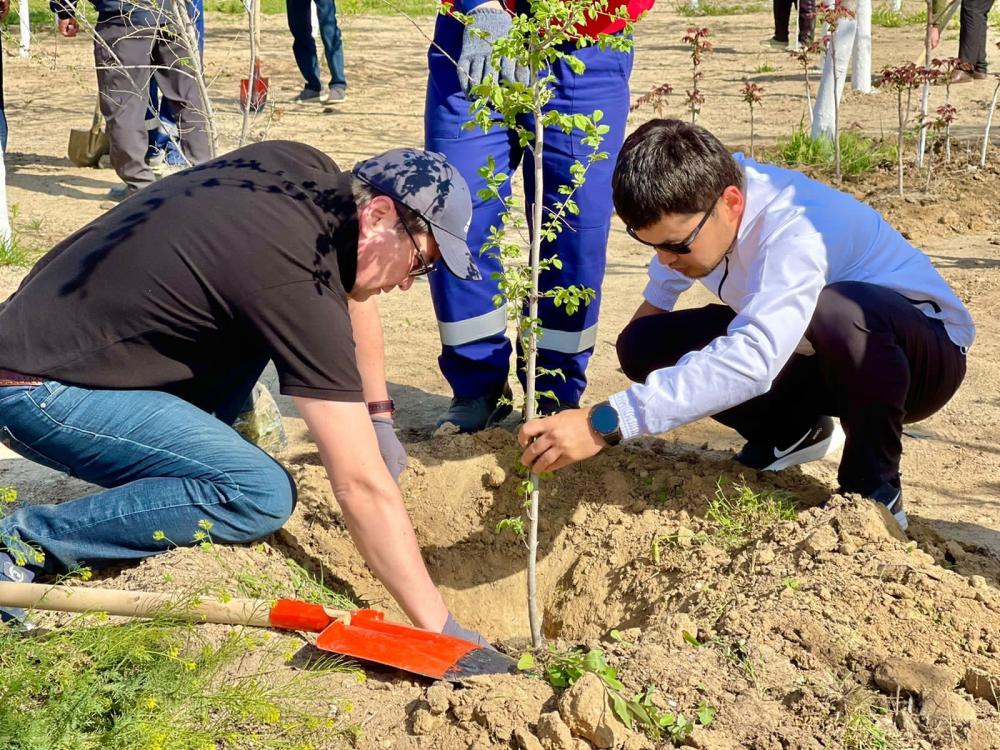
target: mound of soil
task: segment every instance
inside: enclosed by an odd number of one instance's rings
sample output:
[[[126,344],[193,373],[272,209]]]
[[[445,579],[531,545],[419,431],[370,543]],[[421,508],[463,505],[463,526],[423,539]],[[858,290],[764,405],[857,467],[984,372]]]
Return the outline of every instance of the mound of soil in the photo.
[[[1000,748],[1000,562],[988,552],[944,540],[917,522],[910,540],[881,507],[854,497],[833,496],[816,480],[794,470],[768,476],[741,468],[722,452],[694,453],[663,441],[646,440],[559,473],[544,483],[540,571],[546,635],[557,650],[579,645],[604,648],[630,694],[652,685],[660,707],[692,718],[701,703],[719,709],[710,727],[698,727],[686,742],[700,748],[857,748],[864,738],[888,737],[886,748]],[[526,649],[524,546],[513,534],[495,532],[497,521],[520,512],[513,436],[497,428],[479,435],[437,437],[410,446],[411,464],[402,487],[430,568],[457,617],[516,654]],[[349,700],[361,729],[360,748],[519,747],[525,750],[584,750],[591,747],[646,748],[654,743],[613,719],[601,682],[589,678],[560,695],[541,680],[522,675],[477,679],[461,687],[434,683],[374,668],[363,684],[344,674],[324,678],[332,707]],[[101,582],[131,589],[235,592],[247,570],[279,587],[291,585],[285,555],[331,580],[332,573],[357,600],[399,613],[353,548],[315,453],[305,451],[286,457],[300,486],[299,505],[290,523],[271,543],[243,549],[177,550]],[[788,493],[799,507],[797,518],[728,535],[706,513],[721,477],[739,478],[753,491]],[[289,670],[297,663],[275,660],[256,669]],[[306,636],[283,636],[293,645],[308,645]]]

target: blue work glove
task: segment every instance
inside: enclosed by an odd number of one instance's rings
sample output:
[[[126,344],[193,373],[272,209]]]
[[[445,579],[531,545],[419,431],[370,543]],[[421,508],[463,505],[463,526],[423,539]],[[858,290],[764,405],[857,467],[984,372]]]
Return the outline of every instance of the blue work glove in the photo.
[[[460,626],[449,611],[448,617],[442,631],[442,634],[460,638],[486,648],[493,649],[492,645],[487,641],[485,637],[474,631],[468,630]]]
[[[469,14],[473,23],[465,27],[461,52],[458,61],[458,74],[460,85],[468,98],[473,87],[487,81],[496,82],[498,73],[493,68],[491,60],[492,45],[498,39],[506,36],[512,25],[511,17],[504,10],[492,9],[476,9]],[[503,57],[499,74],[504,80],[520,82],[527,85],[529,81],[529,72],[526,66],[516,65],[514,61]],[[473,28],[486,33],[485,38],[473,32]]]
[[[372,415],[371,418],[375,432],[380,454],[394,480],[398,484],[400,475],[407,467],[408,457],[406,452],[394,430],[394,425],[392,417],[387,415]]]

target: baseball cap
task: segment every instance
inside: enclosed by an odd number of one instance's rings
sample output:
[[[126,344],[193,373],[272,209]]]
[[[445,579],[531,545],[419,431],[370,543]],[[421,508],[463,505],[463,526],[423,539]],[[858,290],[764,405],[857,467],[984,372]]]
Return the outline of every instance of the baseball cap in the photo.
[[[445,264],[450,272],[461,279],[480,280],[481,276],[468,247],[467,234],[472,214],[472,203],[469,188],[463,177],[440,153],[411,148],[398,148],[360,162],[353,168],[353,174],[374,189],[392,198],[415,212],[428,222]]]

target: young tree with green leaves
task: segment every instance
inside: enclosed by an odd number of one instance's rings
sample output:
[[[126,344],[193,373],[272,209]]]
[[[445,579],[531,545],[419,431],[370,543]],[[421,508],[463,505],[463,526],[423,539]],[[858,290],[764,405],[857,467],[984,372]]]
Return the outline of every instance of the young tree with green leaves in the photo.
[[[480,151],[478,200],[499,209],[491,218],[480,249],[469,239],[494,285],[492,304],[514,322],[524,389],[523,413],[527,419],[579,403],[579,390],[568,400],[559,394],[560,385],[579,375],[554,364],[550,351],[576,355],[582,350],[579,334],[554,328],[549,321],[556,310],[564,321],[581,315],[598,298],[600,274],[592,284],[575,280],[572,270],[583,262],[603,265],[611,209],[610,190],[594,191],[587,180],[600,172],[599,185],[609,185],[612,165],[605,145],[609,136],[616,151],[623,137],[628,104],[613,113],[591,105],[600,98],[593,92],[617,78],[607,67],[631,62],[631,26],[636,7],[602,0],[535,0],[511,16],[503,8],[450,13],[465,24],[458,64],[459,79],[468,84],[466,92],[471,114],[463,129],[499,136],[491,142],[500,149]],[[529,618],[533,643],[540,645],[543,634],[537,600],[537,558],[540,479],[532,473],[521,484],[527,515]],[[511,191],[512,152],[525,159],[526,201],[522,207]],[[582,237],[591,245],[584,256],[574,244]],[[591,95],[580,95],[589,85]],[[432,82],[435,74],[432,52]]]

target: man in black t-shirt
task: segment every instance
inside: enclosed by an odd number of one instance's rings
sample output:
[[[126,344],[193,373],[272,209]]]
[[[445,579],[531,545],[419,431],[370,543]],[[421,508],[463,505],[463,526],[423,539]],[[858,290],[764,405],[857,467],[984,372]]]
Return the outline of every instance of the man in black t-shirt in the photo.
[[[465,241],[472,203],[465,181],[440,154],[402,148],[362,162],[347,174],[323,153],[303,144],[271,141],[250,146],[159,181],[76,232],[43,257],[0,309],[0,427],[4,443],[25,457],[104,487],[104,491],[58,505],[24,506],[0,522],[0,541],[11,554],[0,553],[0,579],[28,580],[38,571],[54,574],[79,566],[99,567],[152,555],[193,539],[207,525],[216,542],[240,543],[258,539],[280,528],[294,507],[295,485],[281,465],[228,427],[268,360],[275,362],[282,393],[292,396],[317,445],[348,528],[364,558],[417,626],[476,637],[456,626],[424,566],[399,490],[382,460],[369,412],[389,412],[372,296],[398,288],[406,290],[441,259],[448,271],[466,280],[479,278]]]

